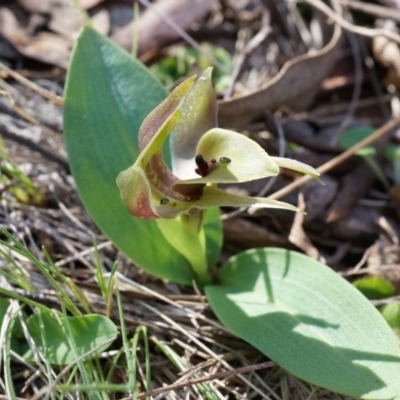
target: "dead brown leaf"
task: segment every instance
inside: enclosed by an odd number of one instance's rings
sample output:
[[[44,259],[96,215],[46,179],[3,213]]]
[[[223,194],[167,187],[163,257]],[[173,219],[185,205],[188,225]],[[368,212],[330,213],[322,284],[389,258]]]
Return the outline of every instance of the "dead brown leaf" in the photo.
[[[70,50],[72,45],[68,40],[50,32],[41,32],[35,36],[29,35],[24,29],[11,10],[5,7],[0,7],[0,21],[1,33],[19,52],[25,56],[36,59],[54,65],[60,66],[66,68],[68,64]]]
[[[378,221],[380,216],[380,212],[370,208],[371,207],[357,206],[348,217],[331,224],[326,228],[331,236],[343,240],[349,240],[353,242],[365,244],[373,242],[378,237]]]
[[[321,82],[327,75],[333,66],[340,50],[342,33],[341,28],[337,25],[335,25],[330,42],[320,50],[311,55],[307,54],[296,57],[285,63],[280,72],[263,87],[261,89],[238,98],[224,101],[219,104],[219,122],[222,127],[241,128],[253,120],[278,107],[284,105],[297,110],[304,110],[309,104],[318,89]]]
[[[242,248],[256,248],[269,246],[284,247],[290,246],[288,239],[285,237],[272,232],[263,227],[245,219],[239,218],[232,219],[228,219],[223,222],[225,240],[231,241]]]
[[[84,24],[84,20],[80,13],[70,4],[69,0],[48,0],[44,2],[31,2],[20,0],[20,6],[31,13],[21,19],[21,9],[17,7],[0,7],[0,36],[5,38],[4,44],[10,43],[21,55],[64,68],[68,65],[71,49],[80,29]],[[97,31],[103,34],[108,34],[110,27],[110,20],[108,11],[101,8],[92,18],[92,22]],[[7,48],[0,39],[0,51],[6,52]]]
[[[83,18],[79,11],[72,6],[68,0],[58,0],[53,2],[49,10],[51,16],[50,21],[48,26],[50,30],[63,36],[67,38],[72,41],[74,37],[79,30],[84,24]]]
[[[43,14],[48,13],[51,8],[53,3],[54,3],[54,0],[17,0],[16,3],[22,7],[22,8],[31,13],[38,13]]]
[[[85,9],[87,10],[96,6],[104,1],[105,0],[79,0],[80,5]]]
[[[176,0],[172,1],[166,0],[158,0],[155,4],[158,13],[149,8],[140,16],[138,30],[138,55],[142,54],[154,48],[160,48],[177,40],[181,37],[178,33],[159,17],[158,12],[164,15],[185,31],[190,28],[192,24],[200,19],[210,11],[211,7],[215,1],[213,0]],[[133,28],[133,22],[118,30],[112,35],[112,39],[123,48],[130,51],[132,46]]]
[[[345,176],[343,180],[343,185],[337,194],[336,198],[327,213],[326,222],[329,223],[335,222],[348,216],[359,203],[362,197],[368,192],[375,180],[375,176],[368,165],[363,162],[352,171]]]
[[[372,45],[373,53],[376,60],[393,72],[398,80],[400,79],[400,49],[398,44],[383,36],[378,36],[373,38]]]
[[[308,223],[322,217],[331,203],[333,199],[334,199],[338,189],[338,184],[337,180],[327,175],[322,175],[321,180],[325,183],[322,185],[318,182],[314,180],[307,183],[302,189],[302,194],[303,192],[305,202],[307,206],[306,208],[307,214],[305,217],[305,221]]]

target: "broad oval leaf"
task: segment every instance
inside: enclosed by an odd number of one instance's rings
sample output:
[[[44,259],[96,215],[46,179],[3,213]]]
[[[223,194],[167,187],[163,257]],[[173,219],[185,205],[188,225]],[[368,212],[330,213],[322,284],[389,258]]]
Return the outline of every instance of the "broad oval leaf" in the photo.
[[[114,323],[109,319],[104,316],[95,314],[75,317],[68,317],[68,323],[73,337],[68,337],[68,330],[65,318],[61,316],[58,320],[52,312],[40,312],[28,318],[27,325],[29,331],[36,345],[43,355],[51,364],[64,365],[71,363],[78,357],[88,352],[97,348],[95,352],[89,355],[92,357],[104,351],[118,335],[118,330]],[[35,360],[30,350],[24,357],[29,360]],[[79,353],[75,355],[74,347]],[[73,340],[74,346],[70,345]]]
[[[166,91],[139,62],[106,38],[89,28],[84,28],[77,41],[69,68],[66,85],[64,118],[65,134],[70,165],[82,200],[88,212],[99,227],[112,241],[116,246],[138,265],[154,275],[178,283],[191,284],[194,275],[187,260],[164,238],[155,221],[143,220],[131,216],[122,203],[115,181],[119,173],[133,164],[138,155],[138,132],[143,119],[166,97]],[[209,256],[214,260],[220,250],[213,246],[217,253]],[[219,223],[216,220],[212,225],[216,227]],[[215,239],[215,228],[211,234]],[[215,211],[209,218],[216,217]]]
[[[259,249],[248,251],[230,259],[218,273],[220,285],[208,285],[205,289],[212,308],[222,322],[234,333],[253,345],[292,374],[314,384],[346,395],[368,399],[388,399],[400,396],[400,351],[394,334],[379,313],[360,292],[328,267],[300,253],[278,249]]]

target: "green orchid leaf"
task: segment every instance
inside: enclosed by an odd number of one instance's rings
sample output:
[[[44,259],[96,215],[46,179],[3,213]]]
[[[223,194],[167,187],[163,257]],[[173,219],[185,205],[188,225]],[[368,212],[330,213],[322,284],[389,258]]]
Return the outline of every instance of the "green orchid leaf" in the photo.
[[[150,112],[166,98],[166,91],[150,74],[146,68],[115,44],[87,26],[81,33],[74,49],[67,78],[65,96],[64,119],[66,143],[71,169],[77,185],[80,196],[88,212],[105,235],[109,237],[116,246],[138,265],[154,275],[177,283],[192,284],[194,274],[188,261],[166,240],[155,221],[138,219],[129,214],[125,208],[115,181],[119,173],[133,164],[139,155],[138,134],[141,123]],[[142,136],[142,147],[149,143],[151,135],[150,131]],[[151,126],[157,131],[165,121]],[[217,234],[214,229],[211,235]]]
[[[171,139],[172,166],[174,174],[180,177],[180,179],[188,179],[193,176],[195,165],[193,161],[196,154],[196,147],[201,137],[204,133],[217,126],[217,104],[212,85],[212,69],[208,67],[197,80],[185,99],[180,109],[185,118],[180,121],[174,129]]]
[[[220,320],[234,333],[253,345],[290,373],[315,385],[353,397],[367,399],[392,399],[400,396],[400,352],[396,337],[380,314],[360,292],[328,267],[299,253],[280,249],[260,249],[248,251],[230,259],[218,273],[219,285],[209,285],[205,287],[206,294],[212,308]]]
[[[30,334],[40,352],[50,363],[58,365],[64,365],[69,364],[75,360],[80,356],[97,348],[97,350],[89,355],[92,357],[98,355],[110,345],[112,340],[117,338],[118,334],[118,329],[112,321],[104,316],[95,314],[76,317],[68,317],[68,324],[72,334],[72,338],[69,334],[67,323],[64,317],[56,318],[53,312],[49,312],[39,311],[39,313],[32,316],[27,319],[27,326]],[[30,349],[23,357],[29,361],[34,361],[35,357]],[[74,348],[79,353],[75,354]]]

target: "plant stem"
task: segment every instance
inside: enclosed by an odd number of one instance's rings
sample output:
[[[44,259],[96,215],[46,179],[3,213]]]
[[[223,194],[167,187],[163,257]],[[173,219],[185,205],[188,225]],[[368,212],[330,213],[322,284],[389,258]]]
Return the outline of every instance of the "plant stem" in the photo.
[[[195,273],[198,283],[202,285],[212,282],[211,275],[208,269],[205,246],[205,236],[202,222],[203,220],[203,211],[199,210],[191,210],[189,214],[184,214],[175,219],[166,219],[160,218],[155,220],[164,237],[176,250],[184,256],[189,263],[192,270]]]
[[[194,209],[190,214],[184,214],[180,217],[181,222],[188,231],[189,235],[189,240],[199,242],[191,244],[198,249],[195,254],[191,254],[190,261],[193,269],[198,278],[200,284],[206,284],[211,283],[211,276],[207,264],[205,244],[205,236],[203,226],[203,210]]]

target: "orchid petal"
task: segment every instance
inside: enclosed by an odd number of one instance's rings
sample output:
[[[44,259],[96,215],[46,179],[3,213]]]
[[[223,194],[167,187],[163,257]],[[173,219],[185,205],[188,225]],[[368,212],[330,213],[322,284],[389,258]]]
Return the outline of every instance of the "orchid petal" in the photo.
[[[296,160],[286,158],[278,157],[271,157],[272,160],[280,167],[281,167],[296,171],[303,174],[309,175],[313,178],[317,180],[319,183],[324,184],[322,180],[319,178],[320,174],[317,170],[310,166],[306,164],[300,162]]]
[[[213,90],[211,77],[212,69],[208,67],[197,80],[185,98],[179,109],[183,117],[177,124],[171,136],[170,144],[171,148],[173,173],[181,179],[187,179],[195,177],[193,165],[193,160],[196,154],[196,147],[202,135],[209,130],[217,126],[217,105]]]
[[[140,218],[153,219],[159,217],[153,210],[150,204],[150,195],[151,191],[148,180],[144,174],[142,169],[133,166],[119,173],[117,180],[117,185],[120,191],[123,203],[130,213]]]
[[[201,155],[207,164],[205,168],[206,175],[201,178],[197,178],[178,182],[173,187],[183,184],[204,183],[233,183],[244,182],[276,175],[279,173],[279,168],[270,156],[266,153],[264,149],[255,142],[242,134],[225,129],[215,128],[204,134],[200,140],[196,152],[197,155]],[[194,168],[192,161],[192,171]]]

